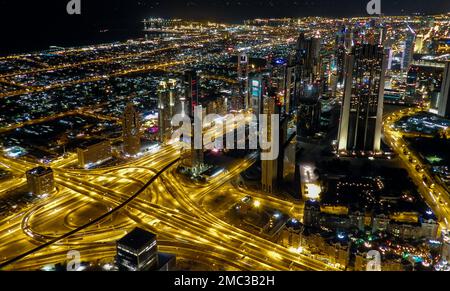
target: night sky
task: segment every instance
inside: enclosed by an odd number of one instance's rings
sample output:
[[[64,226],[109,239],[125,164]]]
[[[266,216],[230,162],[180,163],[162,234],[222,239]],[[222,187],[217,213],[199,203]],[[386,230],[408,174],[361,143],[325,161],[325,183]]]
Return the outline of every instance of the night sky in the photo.
[[[365,7],[369,0],[251,0],[101,0],[82,0],[82,16],[69,16],[66,12],[66,5],[70,0],[0,0],[0,53],[10,50],[23,50],[56,45],[88,44],[96,39],[99,30],[108,29],[115,31],[116,35],[102,36],[108,41],[107,37],[115,38],[120,35],[126,38],[131,37],[143,26],[138,22],[148,16],[173,17],[234,22],[249,18],[264,17],[303,16],[311,15],[326,16],[347,16],[366,15]],[[450,1],[436,0],[382,0],[382,11],[388,15],[413,13],[417,12],[426,13],[437,13],[450,11]]]

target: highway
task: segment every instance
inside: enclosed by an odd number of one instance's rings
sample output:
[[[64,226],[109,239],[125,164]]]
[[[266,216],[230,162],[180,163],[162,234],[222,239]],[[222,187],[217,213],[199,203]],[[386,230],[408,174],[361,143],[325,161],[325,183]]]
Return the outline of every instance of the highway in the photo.
[[[442,227],[443,228],[450,229],[450,210],[449,206],[450,200],[450,196],[448,191],[445,186],[441,185],[430,172],[427,165],[423,164],[421,160],[416,153],[413,152],[403,138],[405,134],[397,130],[393,126],[394,123],[403,117],[412,115],[421,111],[421,109],[404,109],[397,112],[395,112],[385,117],[384,126],[384,133],[386,142],[391,146],[398,155],[402,163],[408,171],[410,176],[418,188],[420,193],[427,203],[433,210],[439,219]],[[420,136],[408,132],[407,137]],[[416,167],[420,167],[421,170],[417,170]]]

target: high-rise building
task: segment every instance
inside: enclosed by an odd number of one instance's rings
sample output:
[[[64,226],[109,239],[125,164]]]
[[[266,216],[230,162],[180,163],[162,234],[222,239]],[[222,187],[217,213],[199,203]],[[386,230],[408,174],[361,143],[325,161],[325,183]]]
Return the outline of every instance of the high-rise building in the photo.
[[[296,108],[295,109],[294,102],[294,97],[296,93],[295,91],[296,77],[295,70],[296,72],[296,67],[292,60],[293,59],[290,59],[286,68],[285,85],[285,97],[284,95],[285,103],[285,108],[286,114],[293,114]]]
[[[272,160],[265,159],[261,161],[262,175],[262,188],[264,192],[268,193],[272,193],[276,190],[278,175],[278,159],[276,158]],[[268,93],[264,98],[263,103],[263,113],[267,115],[267,128],[265,131],[267,135],[268,142],[273,144],[272,137],[272,127],[271,120],[273,114],[279,114],[278,110],[277,101],[272,94]]]
[[[318,84],[314,83],[312,84],[308,84],[304,86],[300,96],[300,103],[298,111],[297,136],[300,137],[311,137],[315,135],[320,130],[321,114],[321,105]]]
[[[424,35],[422,34],[416,36],[416,39],[414,47],[414,53],[420,54],[424,53]]]
[[[305,204],[304,215],[304,225],[308,226],[309,227],[317,227],[319,226],[320,218],[320,205],[317,201],[307,200]]]
[[[184,113],[192,119],[193,119],[195,106],[200,105],[199,98],[199,85],[200,87],[199,76],[195,70],[191,70],[184,72],[184,98],[181,99],[184,104]]]
[[[249,106],[252,111],[256,116],[259,121],[259,114],[263,114],[263,105],[264,97],[267,93],[268,88],[269,84],[269,75],[266,73],[254,73],[249,76],[249,98],[248,96],[249,102]]]
[[[232,108],[236,110],[244,109],[244,106],[247,110],[249,105],[247,98],[248,86],[249,64],[249,59],[247,55],[248,54],[243,53],[238,56],[238,71],[239,93],[239,97],[240,102],[236,100],[236,102],[241,104],[235,104],[236,108]]]
[[[346,54],[351,52],[353,45],[353,36],[352,31],[344,26],[338,35],[336,46],[336,63],[337,77],[337,81],[340,85],[344,83],[344,79],[346,63],[345,64],[346,58]]]
[[[417,103],[430,102],[430,112],[438,114],[439,102],[443,79],[445,64],[434,62],[414,62],[410,67],[407,76],[407,81],[406,96]]]
[[[156,235],[148,232],[139,228],[136,228],[117,242],[117,254],[116,259],[119,269],[123,271],[145,271],[150,270],[158,265],[158,260],[157,239]]]
[[[166,81],[161,81],[158,87],[158,108],[159,116],[158,114],[159,124],[159,138],[161,143],[167,143],[170,139],[172,135],[172,126],[171,121],[174,116],[175,112],[175,101],[173,98],[173,90],[169,87],[169,83]]]
[[[450,118],[450,62],[447,62],[445,66],[442,83],[440,96],[439,97],[438,114],[443,117],[448,118]]]
[[[140,135],[141,122],[139,114],[131,102],[126,106],[122,122],[123,136],[123,150],[126,155],[132,156],[136,155],[140,152],[141,148],[141,133]]]
[[[40,195],[49,194],[53,192],[55,188],[54,176],[52,168],[38,167],[33,169],[26,172],[27,183],[30,193],[36,195]]]
[[[403,56],[402,67],[404,70],[408,70],[411,63],[412,63],[414,51],[414,47],[416,39],[416,35],[412,29],[409,29],[407,33],[406,40],[405,40]]]
[[[78,162],[80,168],[90,168],[105,162],[112,158],[112,151],[111,144],[109,140],[97,139],[93,139],[87,141],[83,143],[77,148]]]
[[[199,98],[199,79],[198,75],[196,71],[190,70],[192,71],[186,71],[184,77],[184,86],[185,94],[184,103],[185,113],[191,120],[192,124],[191,137],[184,137],[186,146],[182,151],[181,159],[181,163],[184,168],[189,169],[193,172],[204,164],[204,156],[203,149],[195,149],[195,134],[202,136],[202,132],[198,133],[195,132],[196,129],[195,122],[197,122],[194,115],[196,109],[203,112],[202,106],[201,106]],[[201,143],[203,143],[203,138],[201,138]]]
[[[347,62],[343,100],[338,140],[338,150],[341,152],[380,152],[384,93],[385,73],[387,65],[383,47],[378,45],[360,44],[353,48],[352,52],[346,56]]]

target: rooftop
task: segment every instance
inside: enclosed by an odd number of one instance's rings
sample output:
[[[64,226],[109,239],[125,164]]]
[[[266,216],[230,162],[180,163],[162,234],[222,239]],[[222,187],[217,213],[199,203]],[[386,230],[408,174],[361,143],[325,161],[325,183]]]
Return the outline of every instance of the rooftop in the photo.
[[[158,237],[154,234],[139,228],[136,228],[133,230],[117,242],[120,245],[122,245],[135,250],[139,250],[152,243],[157,240],[155,239]]]

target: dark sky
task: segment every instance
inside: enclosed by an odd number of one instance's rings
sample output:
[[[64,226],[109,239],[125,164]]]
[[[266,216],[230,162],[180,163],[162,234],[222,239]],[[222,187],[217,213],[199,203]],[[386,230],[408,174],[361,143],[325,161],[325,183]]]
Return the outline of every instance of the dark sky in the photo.
[[[82,16],[69,16],[66,12],[66,5],[70,0],[0,0],[0,54],[8,49],[16,49],[20,50],[53,44],[65,44],[71,41],[89,42],[95,37],[94,32],[103,29],[125,29],[136,31],[141,28],[140,19],[149,16],[172,17],[227,21],[237,21],[248,18],[317,15],[322,16],[345,16],[366,15],[365,7],[369,0],[202,0],[81,0],[82,6]],[[418,12],[427,13],[436,13],[450,11],[450,1],[444,0],[381,0],[384,14],[402,14]]]

